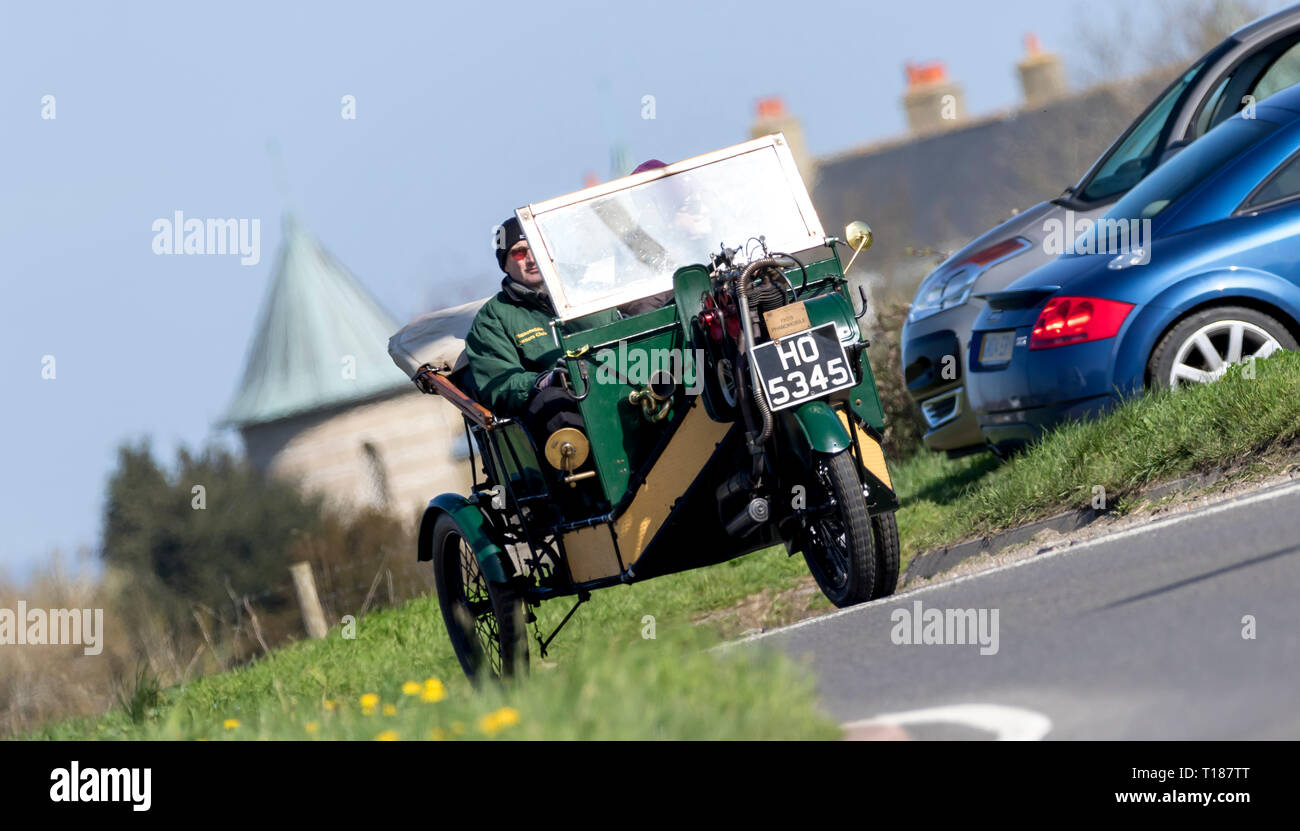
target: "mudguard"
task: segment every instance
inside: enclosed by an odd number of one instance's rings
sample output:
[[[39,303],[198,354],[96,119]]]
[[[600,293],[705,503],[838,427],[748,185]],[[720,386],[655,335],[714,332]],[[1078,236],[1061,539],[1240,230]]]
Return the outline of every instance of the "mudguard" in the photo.
[[[505,583],[509,578],[506,554],[500,546],[492,540],[488,532],[486,521],[480,509],[460,494],[440,494],[431,500],[421,520],[418,538],[417,559],[421,561],[433,560],[433,529],[440,515],[447,514],[453,519],[474,551],[484,575],[490,582]]]
[[[805,403],[790,410],[782,411],[778,414],[797,454],[805,465],[811,465],[814,453],[834,454],[851,447],[852,441],[842,422],[827,402],[818,400]]]

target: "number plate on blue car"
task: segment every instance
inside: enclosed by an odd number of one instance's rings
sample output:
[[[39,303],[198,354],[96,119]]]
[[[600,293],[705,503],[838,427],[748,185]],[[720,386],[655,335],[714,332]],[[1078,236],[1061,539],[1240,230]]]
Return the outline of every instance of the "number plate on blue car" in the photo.
[[[996,364],[1007,363],[1012,359],[1015,340],[1015,329],[1005,331],[987,332],[982,336],[979,357],[980,364]]]
[[[752,353],[752,359],[772,410],[785,409],[854,385],[855,381],[845,349],[839,339],[835,323],[829,323],[755,346]]]

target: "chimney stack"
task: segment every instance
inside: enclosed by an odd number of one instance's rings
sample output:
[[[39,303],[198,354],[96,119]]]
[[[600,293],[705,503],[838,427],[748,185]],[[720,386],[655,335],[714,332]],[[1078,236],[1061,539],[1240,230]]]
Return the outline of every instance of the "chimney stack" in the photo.
[[[1062,97],[1068,92],[1063,64],[1058,54],[1043,51],[1039,40],[1035,34],[1030,33],[1025,36],[1026,55],[1017,65],[1025,101],[1025,107],[1036,108]]]
[[[756,138],[779,132],[784,134],[787,144],[806,186],[811,190],[815,171],[815,164],[807,150],[801,125],[797,118],[787,112],[783,99],[777,96],[758,99],[756,109],[756,119],[751,128],[751,138]]]
[[[919,64],[906,64],[908,84],[903,100],[910,130],[914,135],[948,129],[958,125],[965,117],[963,90],[960,85],[948,79],[945,66],[940,60]]]

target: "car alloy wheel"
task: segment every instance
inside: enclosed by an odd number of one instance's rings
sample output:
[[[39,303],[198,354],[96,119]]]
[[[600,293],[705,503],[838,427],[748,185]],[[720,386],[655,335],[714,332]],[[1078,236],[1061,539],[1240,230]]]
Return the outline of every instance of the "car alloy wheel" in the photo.
[[[1152,386],[1166,388],[1213,382],[1223,376],[1232,365],[1265,358],[1280,350],[1296,350],[1297,343],[1287,326],[1274,317],[1256,309],[1232,305],[1206,308],[1191,314],[1176,322],[1159,341],[1148,360],[1146,377]]]
[[[1282,347],[1278,340],[1260,326],[1241,320],[1221,320],[1204,325],[1191,334],[1180,346],[1175,354],[1168,381],[1170,387],[1177,387],[1186,383],[1208,383],[1219,379],[1234,364],[1242,363],[1252,358],[1264,359]]]

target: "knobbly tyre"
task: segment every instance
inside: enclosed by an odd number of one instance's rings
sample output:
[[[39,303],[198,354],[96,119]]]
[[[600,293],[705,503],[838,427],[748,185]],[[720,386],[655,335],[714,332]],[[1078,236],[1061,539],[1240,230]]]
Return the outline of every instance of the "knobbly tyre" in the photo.
[[[512,675],[527,668],[529,623],[541,654],[593,590],[708,566],[776,545],[803,555],[820,589],[839,608],[892,594],[900,568],[895,495],[881,445],[882,411],[858,321],[867,303],[855,312],[837,245],[856,255],[872,241],[865,223],[850,224],[844,241],[826,237],[785,142],[779,133],[516,210],[557,311],[549,333],[565,355],[558,363],[586,427],[532,437],[519,421],[488,410],[469,391],[462,341],[478,303],[426,315],[392,336],[389,353],[422,391],[443,396],[464,415],[473,481],[469,495],[443,494],[431,500],[420,524],[417,557],[432,562],[439,601],[454,651],[471,680]],[[553,633],[542,634],[533,611],[543,601],[565,597],[577,600]],[[569,324],[586,314],[618,307],[626,313],[617,322],[579,331]]]

